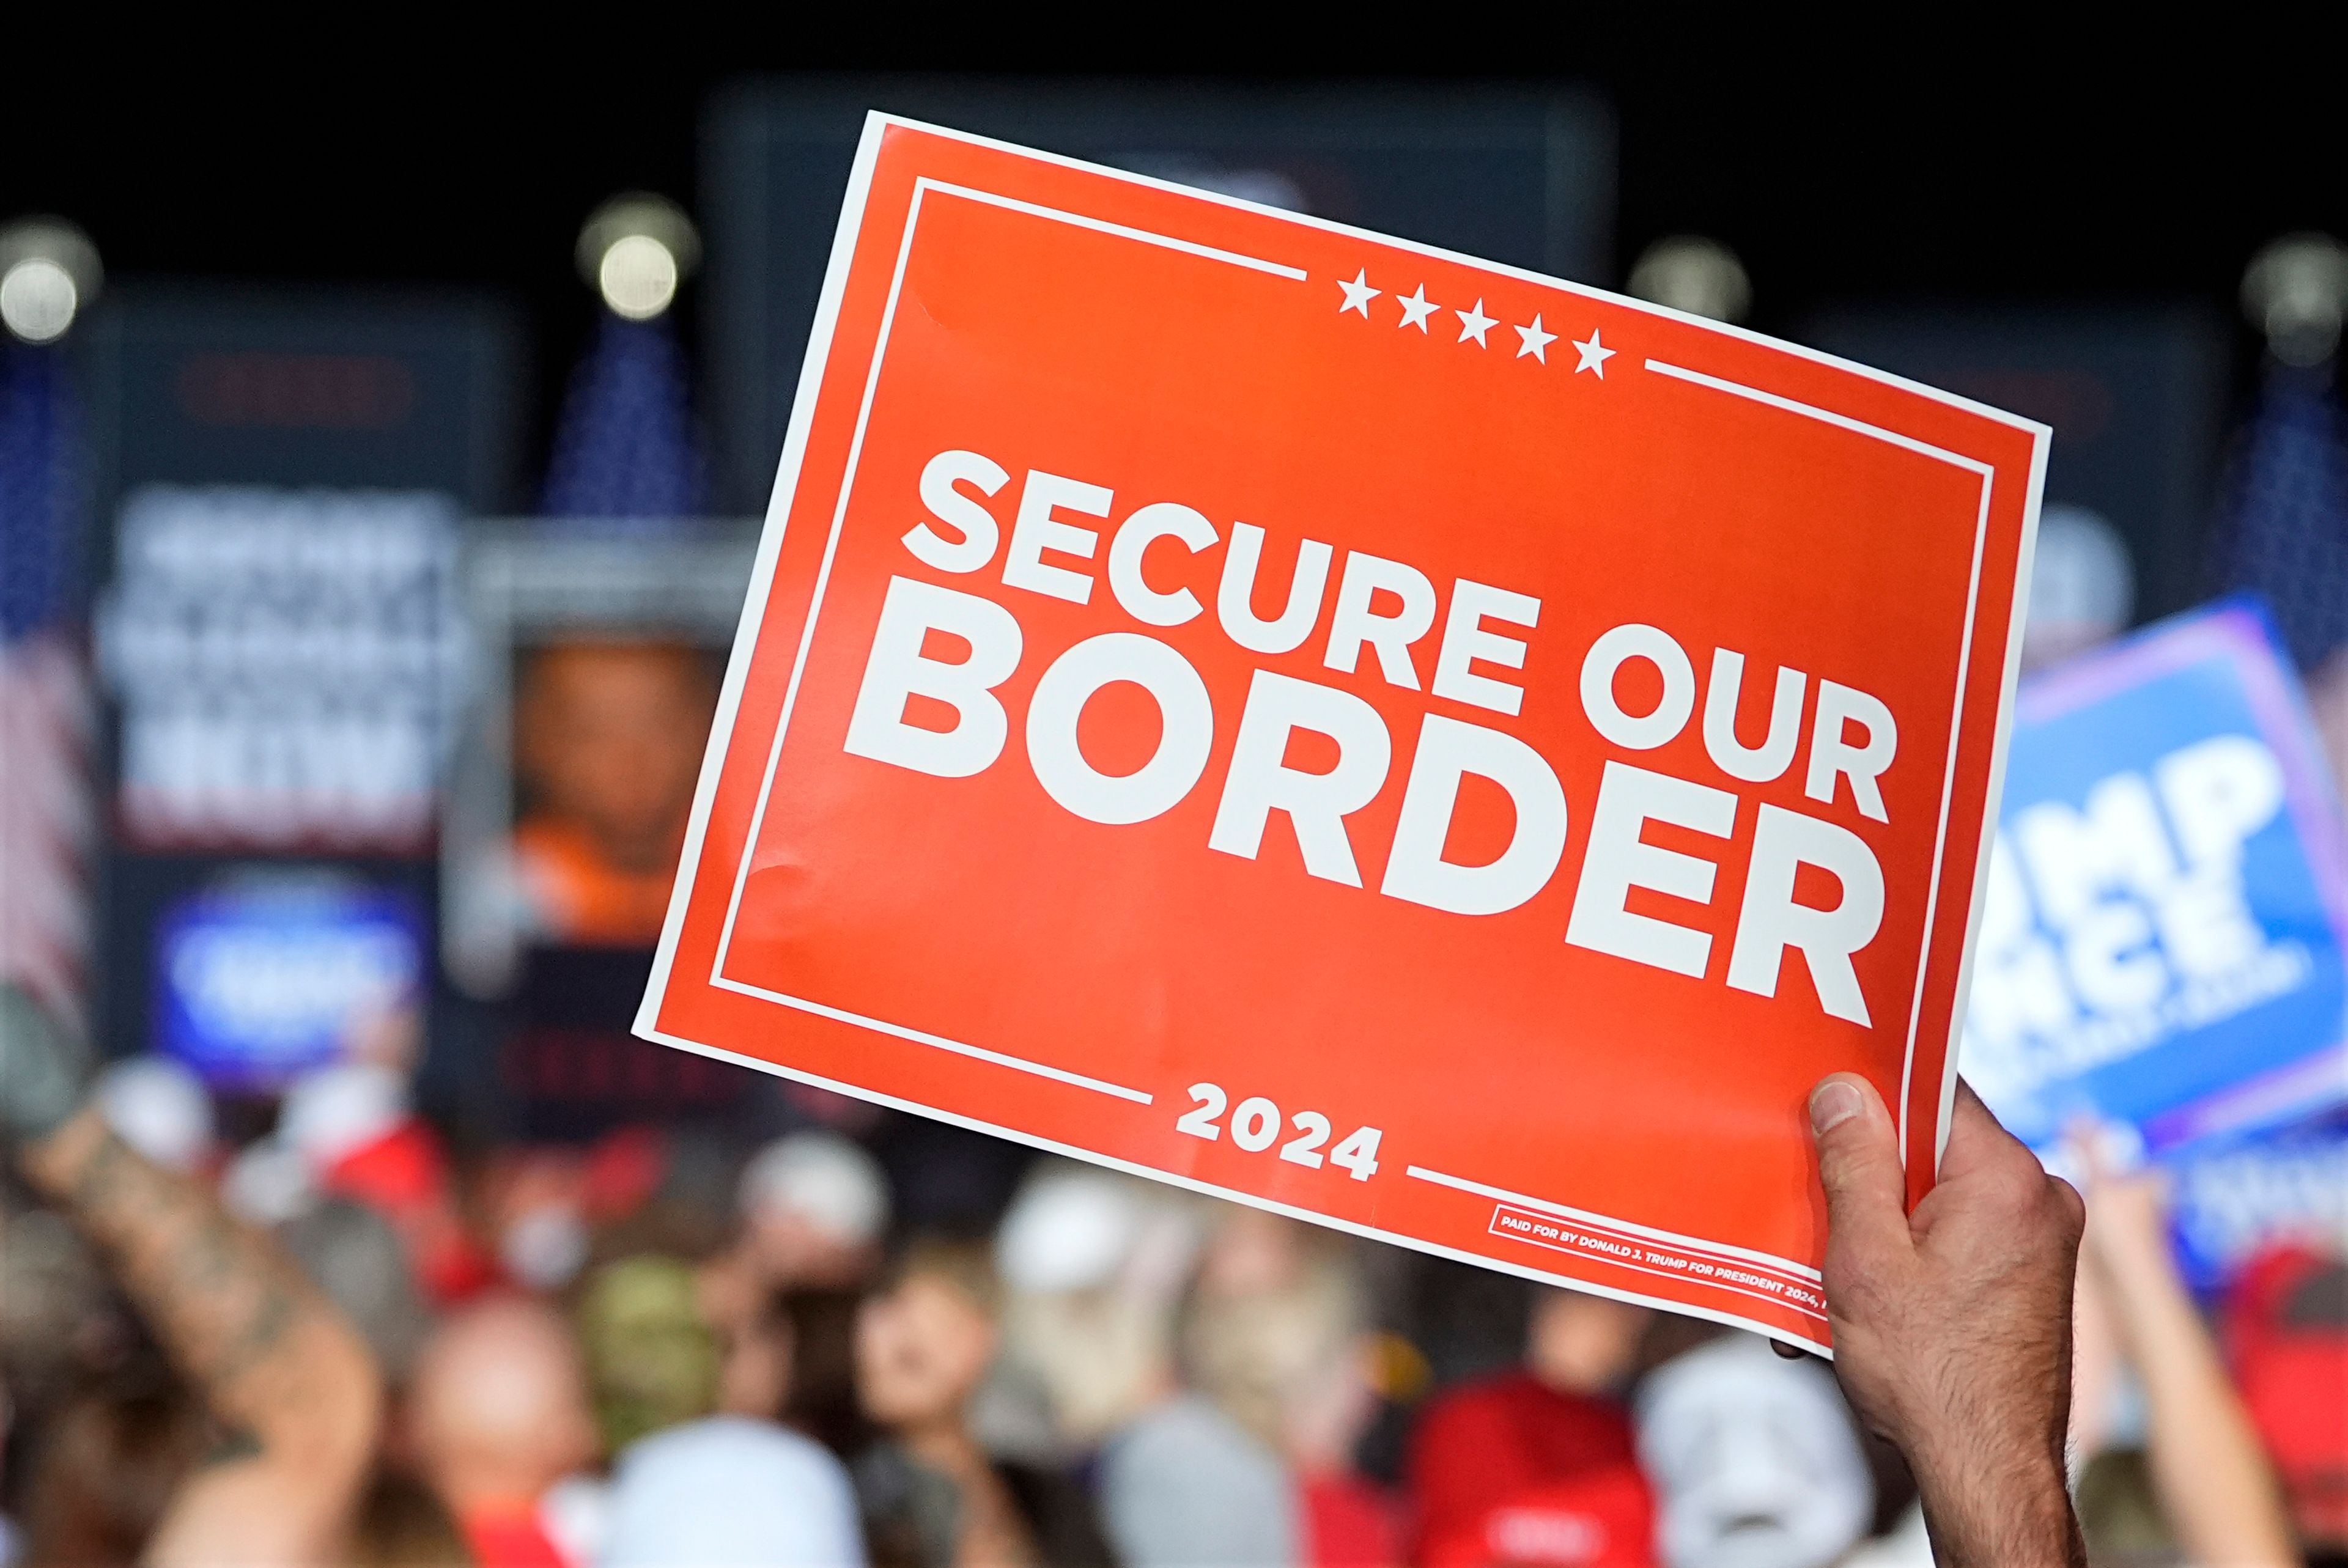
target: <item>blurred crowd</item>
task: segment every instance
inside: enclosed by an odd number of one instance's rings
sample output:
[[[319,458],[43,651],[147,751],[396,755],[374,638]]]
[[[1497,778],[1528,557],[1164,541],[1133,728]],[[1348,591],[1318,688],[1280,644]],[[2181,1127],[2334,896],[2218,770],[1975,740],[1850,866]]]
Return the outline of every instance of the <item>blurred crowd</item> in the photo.
[[[160,1058],[117,1062],[44,1121],[11,1103],[15,1144],[0,1241],[0,1359],[5,1377],[0,1562],[37,1564],[270,1559],[267,1519],[315,1518],[344,1562],[518,1568],[782,1563],[1239,1565],[1524,1564],[1784,1568],[1930,1562],[1915,1488],[1891,1450],[1858,1428],[1824,1362],[1778,1356],[1756,1337],[1356,1240],[1276,1215],[977,1138],[923,1143],[918,1192],[877,1157],[924,1123],[808,1090],[788,1091],[796,1129],[757,1143],[705,1131],[624,1129],[589,1144],[461,1143],[415,1112],[397,1054],[379,1051],[309,1073],[240,1139],[195,1079]],[[2157,1177],[2107,1174],[2086,1146],[2091,1221],[2080,1277],[2071,1467],[2095,1559],[2123,1563],[2284,1562],[2348,1550],[2348,1274],[2338,1256],[2295,1245],[2271,1249],[2208,1312],[2188,1295],[2170,1259]],[[12,1074],[55,1029],[10,996]]]
[[[1932,1560],[1916,1486],[1894,1450],[1861,1429],[1826,1363],[1725,1327],[1389,1246],[651,1047],[580,1071],[619,1081],[646,1061],[719,1073],[740,1092],[670,1098],[590,1129],[485,1120],[425,1068],[494,1052],[479,1040],[442,1040],[427,979],[352,1026],[331,1061],[261,1090],[206,1081],[180,1055],[99,1055],[12,984],[0,1003],[0,1568],[324,1561],[412,1568],[747,1568],[756,1564],[1373,1568],[1892,1568]],[[2348,1270],[2338,1234],[2275,1239],[2208,1298],[2179,1276],[2161,1177],[2084,1125],[2067,1161],[2089,1198],[2075,1307],[2069,1475],[2093,1561],[2107,1564],[2348,1563]],[[525,1009],[601,976],[632,1006],[665,908],[716,683],[705,647],[573,631],[515,661],[509,841],[489,856],[493,909],[572,961],[523,986]],[[2041,667],[2096,647],[2135,619],[2126,547],[2094,516],[2050,507],[2039,539],[2025,662]],[[2348,644],[2310,674],[2310,700],[2335,772],[2348,777]],[[541,1041],[567,1062],[587,1056],[555,1017]],[[611,343],[655,343],[635,315],[604,323]],[[594,509],[550,480],[553,516]],[[630,500],[633,517],[695,509],[686,502]]]

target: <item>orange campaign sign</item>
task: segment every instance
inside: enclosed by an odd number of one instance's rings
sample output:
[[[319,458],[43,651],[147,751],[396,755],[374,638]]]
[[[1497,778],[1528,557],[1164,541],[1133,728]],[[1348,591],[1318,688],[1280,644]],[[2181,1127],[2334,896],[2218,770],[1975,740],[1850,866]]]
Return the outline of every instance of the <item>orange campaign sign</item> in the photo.
[[[1829,1070],[1865,1072],[1899,1112],[1912,1197],[1929,1189],[1954,1085],[1952,1054],[2048,434],[2043,426],[1823,355],[1582,286],[1204,192],[875,115],[859,149],[654,976],[637,1026],[644,1037],[1422,1250],[1828,1346],[1806,1093]]]

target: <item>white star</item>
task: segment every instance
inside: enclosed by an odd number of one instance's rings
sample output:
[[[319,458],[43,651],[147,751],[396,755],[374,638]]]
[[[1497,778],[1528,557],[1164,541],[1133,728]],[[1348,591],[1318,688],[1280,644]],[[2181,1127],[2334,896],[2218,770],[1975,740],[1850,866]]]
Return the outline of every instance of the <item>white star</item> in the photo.
[[[1604,362],[1618,351],[1601,345],[1599,331],[1594,328],[1589,340],[1573,342],[1572,346],[1578,351],[1579,362],[1575,368],[1575,374],[1587,370],[1595,373],[1602,381]]]
[[[1517,326],[1513,328],[1520,335],[1521,343],[1517,357],[1531,355],[1542,364],[1546,364],[1545,349],[1549,343],[1556,341],[1558,334],[1543,331],[1541,316],[1538,313],[1530,326]]]
[[[1480,296],[1468,312],[1452,312],[1461,320],[1462,327],[1458,341],[1464,343],[1472,339],[1480,346],[1488,347],[1486,338],[1487,332],[1498,321],[1483,314]]]
[[[1440,307],[1425,297],[1424,287],[1422,282],[1412,296],[1397,296],[1397,302],[1404,313],[1397,327],[1415,326],[1425,334],[1428,330],[1426,323],[1428,315]]]
[[[1357,272],[1356,279],[1349,282],[1340,281],[1340,286],[1345,298],[1340,308],[1340,314],[1349,311],[1358,311],[1365,320],[1369,318],[1369,301],[1382,292],[1367,285],[1365,268]]]

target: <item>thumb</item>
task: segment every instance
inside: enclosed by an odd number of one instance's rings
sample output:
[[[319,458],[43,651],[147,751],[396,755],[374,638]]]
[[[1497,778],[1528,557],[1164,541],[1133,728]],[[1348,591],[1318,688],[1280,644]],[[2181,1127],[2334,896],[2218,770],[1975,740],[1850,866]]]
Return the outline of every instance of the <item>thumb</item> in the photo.
[[[1875,1086],[1857,1074],[1839,1072],[1826,1077],[1813,1091],[1808,1106],[1820,1176],[1828,1211],[1829,1252],[1860,1259],[1877,1259],[1906,1252],[1913,1245],[1905,1208],[1906,1176],[1900,1162],[1896,1128]]]

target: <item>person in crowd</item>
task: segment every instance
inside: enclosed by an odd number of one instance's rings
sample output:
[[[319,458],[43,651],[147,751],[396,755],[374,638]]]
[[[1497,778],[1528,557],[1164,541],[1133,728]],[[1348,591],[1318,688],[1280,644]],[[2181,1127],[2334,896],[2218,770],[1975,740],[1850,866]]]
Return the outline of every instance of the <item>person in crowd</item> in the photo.
[[[2089,1173],[2085,1236],[2076,1286],[2076,1347],[2071,1447],[2079,1473],[2075,1491],[2091,1559],[2239,1564],[2250,1568],[2297,1561],[2281,1494],[2241,1399],[2230,1381],[2219,1352],[2178,1271],[2170,1246],[2163,1178],[2148,1170],[2120,1173],[2101,1158],[2106,1141],[2089,1134],[2075,1143]]]
[[[592,1542],[568,1540],[548,1505],[557,1488],[594,1462],[600,1448],[580,1349],[563,1317],[545,1305],[520,1297],[494,1297],[459,1309],[441,1324],[417,1361],[405,1411],[407,1438],[417,1468],[455,1520],[480,1568],[584,1568]]]
[[[1280,1455],[1204,1394],[1180,1388],[1169,1377],[1160,1384],[1163,1395],[1113,1435],[1101,1451],[1100,1483],[1105,1517],[1120,1558],[1136,1568],[1169,1568],[1209,1561],[1236,1564],[1283,1564],[1303,1561],[1303,1528],[1293,1479]]]
[[[836,1132],[816,1130],[793,1132],[767,1145],[745,1165],[737,1187],[744,1264],[768,1292],[803,1289],[860,1291],[876,1269],[891,1214],[889,1190],[878,1162],[860,1146]]]
[[[525,803],[513,844],[519,887],[537,938],[566,944],[648,946],[657,938],[665,912],[716,692],[715,674],[703,654],[680,643],[577,641],[544,647],[526,661],[515,710],[515,755]]]
[[[1575,1291],[1539,1286],[1529,1317],[1525,1361],[1516,1368],[1459,1386],[1434,1400],[1420,1420],[1408,1458],[1410,1490],[1417,1509],[1418,1560],[1431,1568],[1478,1568],[1487,1563],[1542,1561],[1594,1568],[1637,1568],[1653,1562],[1653,1498],[1638,1466],[1631,1423],[1619,1398],[1650,1317],[1644,1308]]]
[[[1368,1293],[1346,1238],[1252,1208],[1231,1207],[1210,1240],[1182,1324],[1181,1363],[1189,1380],[1282,1459],[1295,1482],[1303,1563],[1316,1568],[1386,1568],[1404,1560],[1400,1522],[1393,1498],[1359,1472],[1354,1453],[1377,1409]]]
[[[92,1241],[201,1403],[218,1439],[171,1487],[137,1560],[152,1565],[333,1562],[345,1546],[376,1448],[383,1394],[381,1376],[356,1329],[264,1238],[237,1225],[205,1189],[140,1157],[111,1132],[83,1090],[84,1054],[27,995],[0,986],[0,1135],[27,1182]]]
[[[2300,1542],[2312,1561],[2348,1564],[2348,1266],[2347,1259],[2308,1240],[2291,1238],[2272,1243],[2250,1258],[2232,1286],[2225,1307],[2224,1333],[2228,1355],[2251,1420],[2280,1473]]]
[[[345,1568],[489,1568],[486,1561],[475,1557],[457,1522],[432,1490],[412,1477],[394,1471],[378,1471],[358,1502]]]
[[[884,1438],[857,1459],[855,1474],[873,1561],[889,1568],[1009,1568],[1027,1563],[1060,1568],[1098,1568],[1114,1561],[1087,1497],[1056,1471],[997,1460],[983,1449],[971,1427],[972,1404],[995,1358],[998,1340],[996,1281],[983,1247],[925,1240],[908,1246],[860,1307],[856,1328],[856,1371],[863,1410]]]
[[[790,1399],[796,1343],[788,1302],[778,1295],[762,1297],[747,1309],[721,1319],[709,1314],[706,1292],[701,1300],[716,1341],[719,1358],[715,1408],[719,1413],[768,1419],[780,1419]]]
[[[603,1245],[606,1257],[647,1248],[631,1247],[629,1232],[659,1207],[674,1156],[672,1142],[654,1127],[639,1124],[614,1129],[584,1147],[534,1143],[493,1148],[473,1164],[473,1205],[509,1282],[549,1295],[566,1291]]]
[[[797,1417],[823,1440],[854,1442],[852,1399],[841,1400],[847,1326],[878,1262],[891,1205],[879,1163],[857,1144],[833,1132],[795,1132],[765,1146],[746,1163],[736,1188],[739,1231],[733,1244],[699,1266],[696,1289],[703,1315],[718,1337],[724,1360],[719,1408],[733,1413],[775,1417],[798,1388]],[[793,1360],[807,1361],[807,1377],[793,1376]]]
[[[1642,1381],[1635,1401],[1638,1458],[1658,1497],[1657,1546],[1667,1568],[1832,1568],[1862,1538],[1874,1512],[1873,1482],[1852,1419],[1830,1375],[1818,1364],[1775,1357],[1757,1336],[1725,1332],[1667,1361]]]
[[[606,1453],[616,1453],[652,1432],[709,1415],[716,1410],[721,1367],[720,1347],[700,1304],[694,1269],[678,1260],[655,1255],[635,1255],[604,1266],[588,1276],[577,1309],[581,1342],[584,1348],[592,1404]]]
[[[190,1475],[198,1468],[213,1440],[204,1412],[172,1378],[115,1378],[77,1397],[52,1417],[28,1481],[22,1560],[39,1568],[98,1568],[139,1563]]]
[[[595,1562],[598,1568],[852,1568],[865,1562],[853,1490],[840,1461],[811,1439],[772,1424],[723,1414],[689,1422],[648,1436],[620,1455],[611,1491],[606,1534]]]
[[[1182,1289],[1197,1259],[1203,1225],[1198,1203],[1179,1193],[1085,1167],[1047,1163],[1032,1172],[1000,1227],[996,1258],[1013,1291],[1010,1319],[1017,1367],[1034,1375],[1044,1389],[1057,1436],[1069,1457],[1094,1454],[1103,1521],[1118,1558],[1134,1568],[1189,1568],[1195,1563],[1289,1564],[1298,1561],[1301,1534],[1293,1486],[1278,1453],[1206,1396],[1182,1387],[1176,1371],[1177,1316]]]
[[[477,1205],[505,1280],[530,1290],[551,1294],[569,1288],[590,1260],[593,1241],[585,1196],[587,1159],[571,1147],[525,1146],[490,1150],[475,1172]]]
[[[373,1208],[349,1198],[331,1195],[275,1227],[275,1238],[294,1261],[357,1327],[388,1382],[396,1387],[406,1382],[417,1355],[432,1331],[431,1311],[415,1277],[407,1249],[393,1225]]]
[[[729,1411],[773,1416],[846,1459],[860,1452],[872,1440],[873,1430],[859,1401],[855,1360],[856,1327],[862,1298],[850,1293],[810,1290],[787,1293],[776,1298],[769,1311],[776,1343],[783,1351],[780,1401],[776,1409],[751,1410],[747,1400],[724,1406]]]
[[[1040,1456],[1073,1460],[1089,1454],[1170,1390],[1176,1302],[1197,1254],[1200,1230],[1197,1204],[1181,1194],[1068,1162],[1045,1162],[1032,1171],[998,1226],[995,1254],[999,1275],[1006,1288],[1005,1338],[1006,1383],[1033,1396],[1025,1450]]]
[[[283,1224],[298,1218],[321,1203],[337,1198],[365,1204],[391,1225],[407,1252],[412,1277],[436,1305],[454,1302],[487,1286],[494,1276],[495,1264],[472,1235],[459,1210],[440,1136],[416,1110],[407,1067],[379,1061],[343,1060],[304,1072],[287,1088],[273,1133],[250,1145],[228,1169],[222,1190],[240,1216],[258,1225]]]

